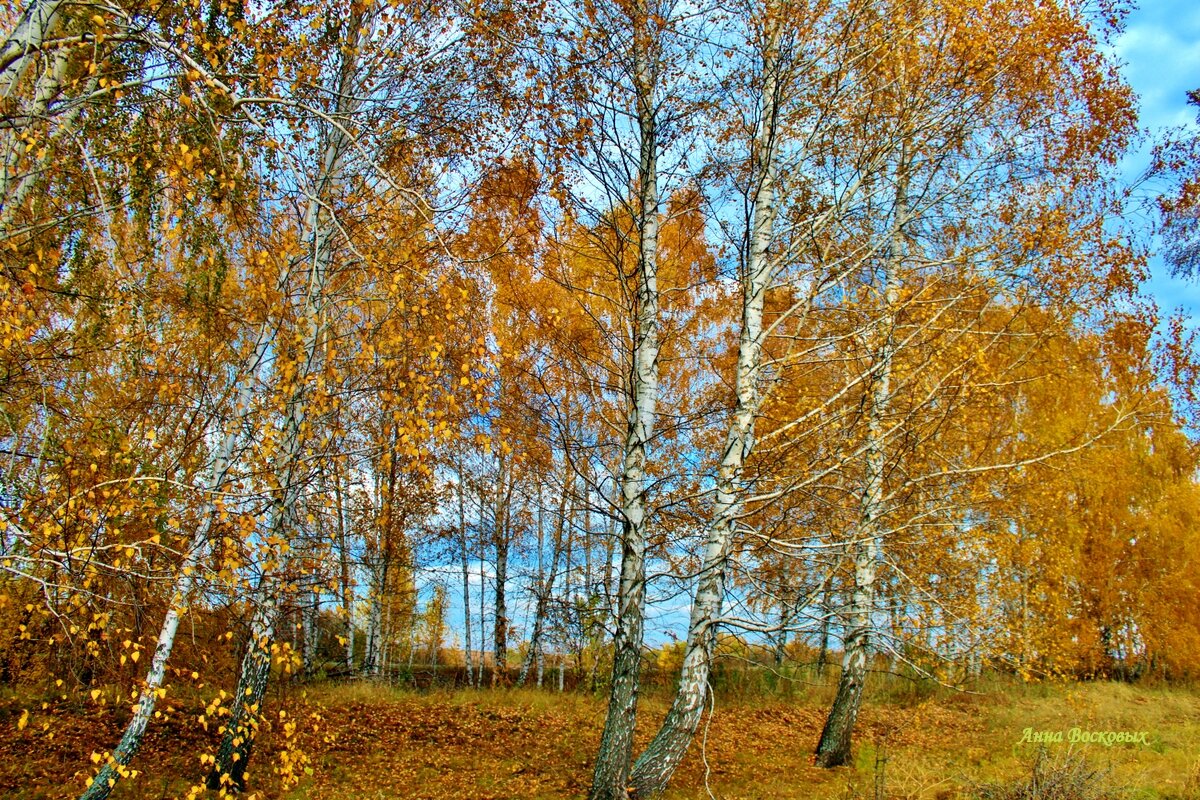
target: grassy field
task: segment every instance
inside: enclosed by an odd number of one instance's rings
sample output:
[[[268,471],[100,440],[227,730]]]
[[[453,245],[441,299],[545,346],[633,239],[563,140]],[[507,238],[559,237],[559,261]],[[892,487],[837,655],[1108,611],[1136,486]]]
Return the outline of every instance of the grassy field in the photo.
[[[722,696],[672,786],[669,798],[951,798],[976,796],[981,788],[1028,776],[1039,745],[1021,741],[1025,729],[1062,733],[1063,741],[1046,745],[1049,760],[1080,756],[1103,777],[1098,786],[1128,797],[1200,800],[1200,692],[1181,688],[1147,688],[1114,683],[1052,684],[996,684],[976,694],[915,690],[904,684],[874,688],[860,717],[855,766],[829,771],[811,765],[812,754],[831,692],[829,686],[809,687],[788,698]],[[251,771],[251,792],[259,796],[337,800],[359,798],[571,798],[584,794],[603,718],[603,700],[589,696],[528,690],[415,692],[367,683],[290,688],[272,695]],[[116,743],[126,707],[112,697],[14,694],[1,698],[0,795],[21,798],[75,797],[90,772],[91,757]],[[183,796],[205,774],[199,756],[215,746],[216,724],[200,724],[205,697],[197,696],[164,700],[169,718],[155,723],[135,764],[140,776],[120,784],[113,797],[169,798]],[[1146,744],[1070,744],[1070,730],[1145,732]],[[667,708],[664,697],[644,698],[642,742]],[[298,774],[300,783],[285,789],[280,771]]]

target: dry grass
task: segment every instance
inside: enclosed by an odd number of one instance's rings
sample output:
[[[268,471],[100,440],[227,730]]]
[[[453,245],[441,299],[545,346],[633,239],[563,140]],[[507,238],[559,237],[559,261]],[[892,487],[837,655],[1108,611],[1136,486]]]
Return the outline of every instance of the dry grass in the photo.
[[[1119,800],[1124,793],[1112,785],[1109,774],[1089,761],[1082,753],[1070,750],[1053,754],[1044,747],[1039,749],[1031,765],[1029,775],[1012,781],[981,786],[975,791],[979,800]]]
[[[1002,685],[980,696],[878,686],[861,714],[855,766],[827,772],[810,764],[829,691],[823,686],[787,699],[718,699],[715,713],[679,772],[667,798],[793,798],[852,798],[934,800],[971,797],[989,785],[994,797],[1035,797],[994,793],[1028,784],[1037,746],[1020,742],[1023,729],[1148,731],[1149,745],[1050,744],[1049,756],[1079,766],[1080,774],[1102,773],[1101,794],[1124,787],[1126,797],[1200,800],[1200,697],[1194,691],[1097,683],[1053,686]],[[280,725],[266,724],[251,772],[252,788],[266,797],[324,800],[370,798],[562,798],[583,796],[603,720],[603,700],[595,697],[535,690],[414,692],[362,683],[323,686],[274,694],[267,709],[270,720],[282,710],[305,721],[299,741],[314,773],[286,792],[272,769],[281,759]],[[75,797],[92,764],[88,756],[115,743],[124,712],[112,702],[102,708],[82,698],[55,699],[44,709],[30,696],[0,697],[0,728],[6,731],[0,767],[0,796],[31,798]],[[166,798],[183,795],[202,774],[197,753],[215,744],[215,729],[206,731],[197,723],[202,697],[177,700],[170,722],[156,724],[136,765],[144,775],[119,787],[114,797]],[[644,743],[667,708],[664,697],[647,697],[644,701],[639,741]],[[23,709],[32,709],[26,728],[16,730]]]

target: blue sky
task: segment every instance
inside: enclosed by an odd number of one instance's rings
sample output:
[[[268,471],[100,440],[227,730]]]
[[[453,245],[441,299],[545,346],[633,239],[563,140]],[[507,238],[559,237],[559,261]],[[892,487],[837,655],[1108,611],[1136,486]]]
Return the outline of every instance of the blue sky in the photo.
[[[1127,19],[1125,32],[1114,42],[1115,55],[1123,64],[1124,75],[1140,98],[1140,123],[1149,130],[1147,140],[1123,161],[1125,180],[1132,182],[1145,170],[1153,141],[1167,127],[1184,125],[1195,129],[1197,109],[1186,102],[1186,91],[1200,89],[1200,5],[1193,0],[1145,0]],[[1180,307],[1200,326],[1200,283],[1171,279],[1159,258],[1152,260],[1152,279],[1148,288],[1159,303],[1164,316]],[[1151,193],[1160,190],[1161,186],[1147,185],[1144,190]]]

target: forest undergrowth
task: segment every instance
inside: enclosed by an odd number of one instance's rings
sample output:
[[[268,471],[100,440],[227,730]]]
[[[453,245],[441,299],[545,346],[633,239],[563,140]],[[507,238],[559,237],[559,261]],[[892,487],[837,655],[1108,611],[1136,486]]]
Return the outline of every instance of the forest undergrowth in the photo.
[[[854,766],[825,771],[813,765],[813,753],[834,686],[799,683],[788,693],[720,690],[696,746],[688,755],[666,798],[929,798],[933,800],[981,797],[1023,799],[1200,798],[1200,691],[1195,687],[1140,686],[1111,682],[1023,684],[994,680],[972,694],[896,680],[881,680],[864,706]],[[285,686],[269,696],[247,797],[337,800],[356,798],[572,798],[585,794],[603,721],[601,696],[531,689],[421,690],[364,682]],[[39,800],[76,796],[91,773],[92,760],[118,735],[129,711],[112,690],[80,693],[8,692],[1,698],[0,795]],[[214,751],[220,724],[204,714],[211,699],[202,688],[163,702],[163,716],[150,727],[139,761],[140,774],[117,785],[114,798],[169,798],[196,795],[205,767],[196,754]],[[1071,743],[1071,729],[1087,732],[1146,732],[1145,743]],[[665,693],[650,692],[638,738],[647,741],[668,705]],[[1047,776],[1091,782],[1063,788]],[[1041,744],[1025,734],[1027,728],[1052,740]]]

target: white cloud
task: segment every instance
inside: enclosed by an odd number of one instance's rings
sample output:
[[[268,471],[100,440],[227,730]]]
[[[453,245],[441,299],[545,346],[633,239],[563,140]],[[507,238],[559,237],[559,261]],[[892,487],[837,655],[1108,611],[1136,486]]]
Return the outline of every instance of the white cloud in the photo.
[[[1187,91],[1200,89],[1200,7],[1191,0],[1143,0],[1142,6],[1132,11],[1126,21],[1126,30],[1113,44],[1112,53],[1122,64],[1122,73],[1138,96],[1140,108],[1139,123],[1150,130],[1150,138],[1122,159],[1121,167],[1125,180],[1131,185],[1141,176],[1150,162],[1150,149],[1165,127],[1196,126],[1197,108],[1187,104]],[[1200,311],[1200,285],[1171,278],[1160,257],[1155,255],[1150,264],[1153,276],[1147,288],[1166,313],[1181,306],[1194,321]],[[1142,193],[1148,197],[1167,187],[1147,184],[1142,187]]]
[[[1113,53],[1124,63],[1123,74],[1141,98],[1141,123],[1152,128],[1194,123],[1196,109],[1186,105],[1186,92],[1200,87],[1200,10],[1191,3],[1177,0],[1150,0],[1129,15],[1125,32],[1114,42]]]

